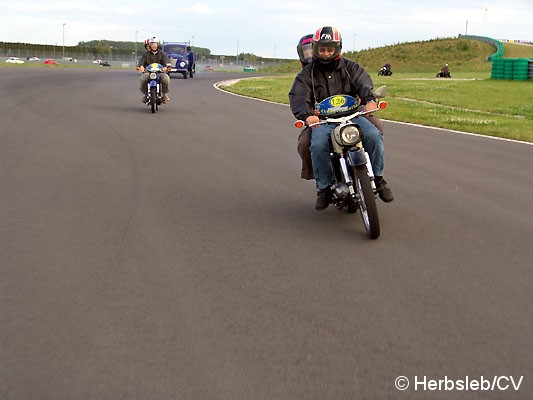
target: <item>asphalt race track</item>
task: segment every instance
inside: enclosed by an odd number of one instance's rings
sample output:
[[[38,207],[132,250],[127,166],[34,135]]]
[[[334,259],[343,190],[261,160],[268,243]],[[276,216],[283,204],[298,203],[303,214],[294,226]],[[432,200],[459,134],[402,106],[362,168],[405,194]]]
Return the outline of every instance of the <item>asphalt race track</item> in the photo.
[[[329,208],[321,213],[314,210],[314,183],[300,179],[300,162],[296,149],[297,130],[288,107],[230,95],[213,88],[214,83],[238,75],[202,71],[192,79],[171,79],[171,102],[154,115],[141,102],[136,71],[100,69],[1,68],[0,169],[0,399],[249,399],[533,399],[533,145],[386,122],[386,178],[396,197],[392,204],[379,203],[382,236],[374,242],[366,237],[359,214],[351,215]],[[459,379],[468,382],[467,390],[459,390]]]

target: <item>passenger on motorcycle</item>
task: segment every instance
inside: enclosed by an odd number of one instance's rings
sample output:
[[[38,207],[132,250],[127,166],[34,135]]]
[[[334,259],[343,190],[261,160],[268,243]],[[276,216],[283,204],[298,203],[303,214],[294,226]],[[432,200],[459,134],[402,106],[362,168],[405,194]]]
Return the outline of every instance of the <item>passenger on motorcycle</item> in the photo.
[[[377,109],[375,98],[372,93],[373,83],[369,74],[357,63],[341,57],[342,39],[338,30],[333,27],[327,26],[318,29],[312,38],[313,62],[305,66],[295,79],[289,94],[291,110],[296,118],[304,121],[308,126],[320,122],[319,117],[315,115],[314,105],[328,97],[339,94],[347,94],[360,99],[366,110],[373,110]],[[326,124],[313,126],[311,140],[311,154],[318,195],[315,210],[322,210],[328,207],[332,197],[331,184],[333,178],[330,161],[330,136],[334,126]],[[366,118],[358,118],[357,123],[361,128],[364,147],[369,154],[373,168],[377,190],[381,199],[386,202],[391,202],[394,198],[383,177],[384,165],[384,154],[383,137],[379,130]]]
[[[314,179],[310,150],[311,138],[311,128],[307,126],[302,129],[298,138],[297,150],[302,160],[301,178],[308,180]],[[297,51],[302,67],[302,68],[311,63],[313,58],[312,47],[312,42],[313,34],[309,34],[302,37],[299,41],[297,47]]]
[[[141,58],[139,62],[138,71],[144,72],[147,66],[153,63],[157,63],[163,65],[163,71],[167,71],[167,64],[171,63],[164,52],[160,50],[160,45],[159,41],[156,37],[152,37],[149,41],[149,49]],[[161,80],[163,96],[162,99],[163,103],[167,103],[170,99],[168,98],[170,79],[166,73],[161,75]],[[149,74],[142,73],[140,80],[140,90],[144,95],[141,101],[146,104],[147,101],[147,86],[149,79]]]

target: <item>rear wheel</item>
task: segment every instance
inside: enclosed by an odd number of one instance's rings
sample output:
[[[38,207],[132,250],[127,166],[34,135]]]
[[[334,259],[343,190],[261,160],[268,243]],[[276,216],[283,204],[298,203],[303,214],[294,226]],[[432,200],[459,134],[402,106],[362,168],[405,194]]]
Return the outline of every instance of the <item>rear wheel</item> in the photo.
[[[155,86],[151,86],[150,89],[150,102],[151,112],[154,113],[155,113],[156,108],[157,96],[157,89]]]
[[[354,183],[356,191],[360,194],[359,204],[360,212],[367,233],[371,239],[377,239],[380,235],[380,228],[376,200],[365,165],[353,167],[354,173]]]

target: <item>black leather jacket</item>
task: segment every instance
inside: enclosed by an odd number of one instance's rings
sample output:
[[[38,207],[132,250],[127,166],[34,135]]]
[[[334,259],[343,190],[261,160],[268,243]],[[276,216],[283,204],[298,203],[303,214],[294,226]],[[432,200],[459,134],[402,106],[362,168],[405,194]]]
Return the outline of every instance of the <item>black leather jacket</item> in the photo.
[[[293,114],[296,118],[305,121],[307,117],[315,114],[313,112],[315,103],[319,102],[330,96],[341,94],[345,94],[360,98],[362,106],[371,101],[375,101],[375,97],[372,93],[373,83],[369,74],[357,63],[347,59],[343,58],[330,64],[324,64],[314,61],[303,68],[296,77],[289,94],[290,107]]]

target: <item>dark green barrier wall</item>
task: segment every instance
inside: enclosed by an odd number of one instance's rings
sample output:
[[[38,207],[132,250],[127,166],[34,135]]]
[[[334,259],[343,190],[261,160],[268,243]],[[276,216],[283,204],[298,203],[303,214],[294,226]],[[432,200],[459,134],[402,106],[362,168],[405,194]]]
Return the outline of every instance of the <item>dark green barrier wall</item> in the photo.
[[[533,79],[533,61],[526,58],[496,58],[492,60],[491,79],[524,80]]]

